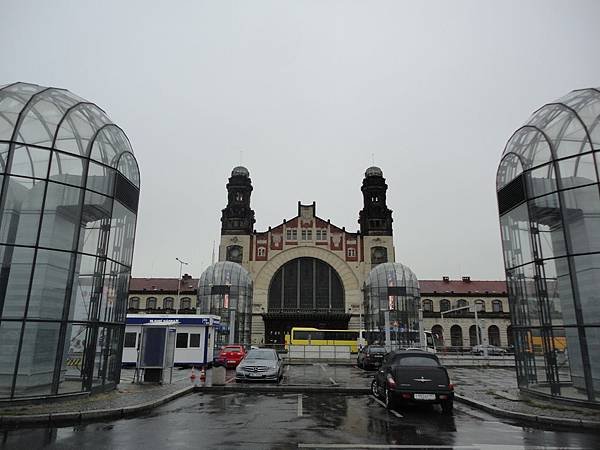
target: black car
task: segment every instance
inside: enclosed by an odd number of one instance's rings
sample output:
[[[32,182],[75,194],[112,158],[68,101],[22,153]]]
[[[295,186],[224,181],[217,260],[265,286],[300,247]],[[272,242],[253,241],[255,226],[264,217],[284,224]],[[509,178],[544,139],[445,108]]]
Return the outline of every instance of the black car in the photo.
[[[381,366],[383,360],[386,353],[386,348],[381,345],[368,345],[360,350],[357,357],[357,366],[364,369],[371,368],[376,368]]]
[[[385,356],[381,367],[375,376],[371,386],[373,395],[384,400],[386,407],[392,408],[399,403],[419,403],[440,404],[444,413],[452,413],[454,396],[453,386],[450,382],[447,370],[440,363],[436,355],[424,351],[416,350],[405,350],[390,353]]]

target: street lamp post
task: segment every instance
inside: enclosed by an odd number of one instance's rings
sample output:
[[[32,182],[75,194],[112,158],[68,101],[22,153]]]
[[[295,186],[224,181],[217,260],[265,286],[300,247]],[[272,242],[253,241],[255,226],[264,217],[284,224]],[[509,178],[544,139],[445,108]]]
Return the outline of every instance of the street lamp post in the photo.
[[[177,294],[177,304],[180,308],[181,307],[180,300],[180,290],[181,286],[182,270],[182,266],[185,265],[189,265],[189,263],[185,262],[180,259],[176,257],[177,262],[178,261],[180,266],[178,283]]]
[[[479,322],[478,318],[477,305],[474,305],[474,310],[473,308],[474,313],[476,330],[476,341],[478,348],[481,345],[480,340],[480,331]],[[469,305],[460,307],[440,312],[442,318],[446,314],[457,311],[462,310],[468,310],[472,307]],[[484,356],[488,357],[487,352],[487,348],[483,348]]]

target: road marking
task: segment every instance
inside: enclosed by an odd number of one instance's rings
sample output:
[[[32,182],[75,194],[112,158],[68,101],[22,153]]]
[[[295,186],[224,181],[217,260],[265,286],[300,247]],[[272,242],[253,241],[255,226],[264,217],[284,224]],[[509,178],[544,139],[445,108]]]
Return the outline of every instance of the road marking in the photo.
[[[495,444],[477,444],[457,446],[455,445],[450,446],[446,445],[403,445],[381,444],[341,444],[337,443],[325,444],[320,444],[298,443],[298,448],[347,448],[370,449],[428,449],[432,448],[441,449],[496,449],[499,447]],[[553,450],[566,449],[578,450],[586,447],[551,447],[537,446],[529,447],[528,445],[527,449],[549,449]],[[502,445],[501,448],[506,449],[523,449],[523,445]]]
[[[331,377],[329,377],[329,381],[330,381],[332,385],[337,385],[336,381]]]
[[[387,409],[387,408],[384,402],[377,398],[372,395],[370,397],[383,407]],[[396,411],[392,409],[388,410],[388,411],[395,415],[395,416],[399,418],[403,418],[404,416]]]
[[[299,416],[297,417],[301,417],[303,415],[302,398],[302,394],[298,394],[297,414]]]
[[[232,382],[235,378],[235,376],[232,376],[232,377],[226,380],[226,384],[228,384]]]

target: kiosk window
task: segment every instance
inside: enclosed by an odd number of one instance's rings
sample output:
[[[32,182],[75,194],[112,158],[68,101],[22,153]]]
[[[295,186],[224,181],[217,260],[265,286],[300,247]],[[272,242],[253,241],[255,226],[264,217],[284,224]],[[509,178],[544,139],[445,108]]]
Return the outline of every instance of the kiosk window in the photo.
[[[200,334],[192,333],[190,335],[190,345],[188,346],[196,348],[200,347]]]
[[[176,346],[176,348],[188,348],[188,333],[177,333]]]
[[[124,347],[127,348],[135,348],[136,344],[137,333],[135,332],[126,332],[125,334]]]

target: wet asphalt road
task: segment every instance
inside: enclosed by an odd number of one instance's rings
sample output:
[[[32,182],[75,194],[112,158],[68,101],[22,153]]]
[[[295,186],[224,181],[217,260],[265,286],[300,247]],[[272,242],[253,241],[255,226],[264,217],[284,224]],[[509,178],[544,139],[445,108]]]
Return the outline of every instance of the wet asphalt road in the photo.
[[[437,407],[409,407],[390,412],[371,396],[354,396],[338,394],[249,394],[245,393],[213,394],[194,393],[174,401],[143,416],[131,419],[58,428],[12,430],[0,433],[0,448],[29,450],[43,447],[54,449],[174,449],[229,448],[263,449],[278,448],[395,448],[425,448],[429,447],[462,448],[531,448],[548,447],[596,449],[600,447],[600,434],[536,429],[514,423],[501,422],[496,418],[462,405],[457,405],[453,416],[443,416]]]

